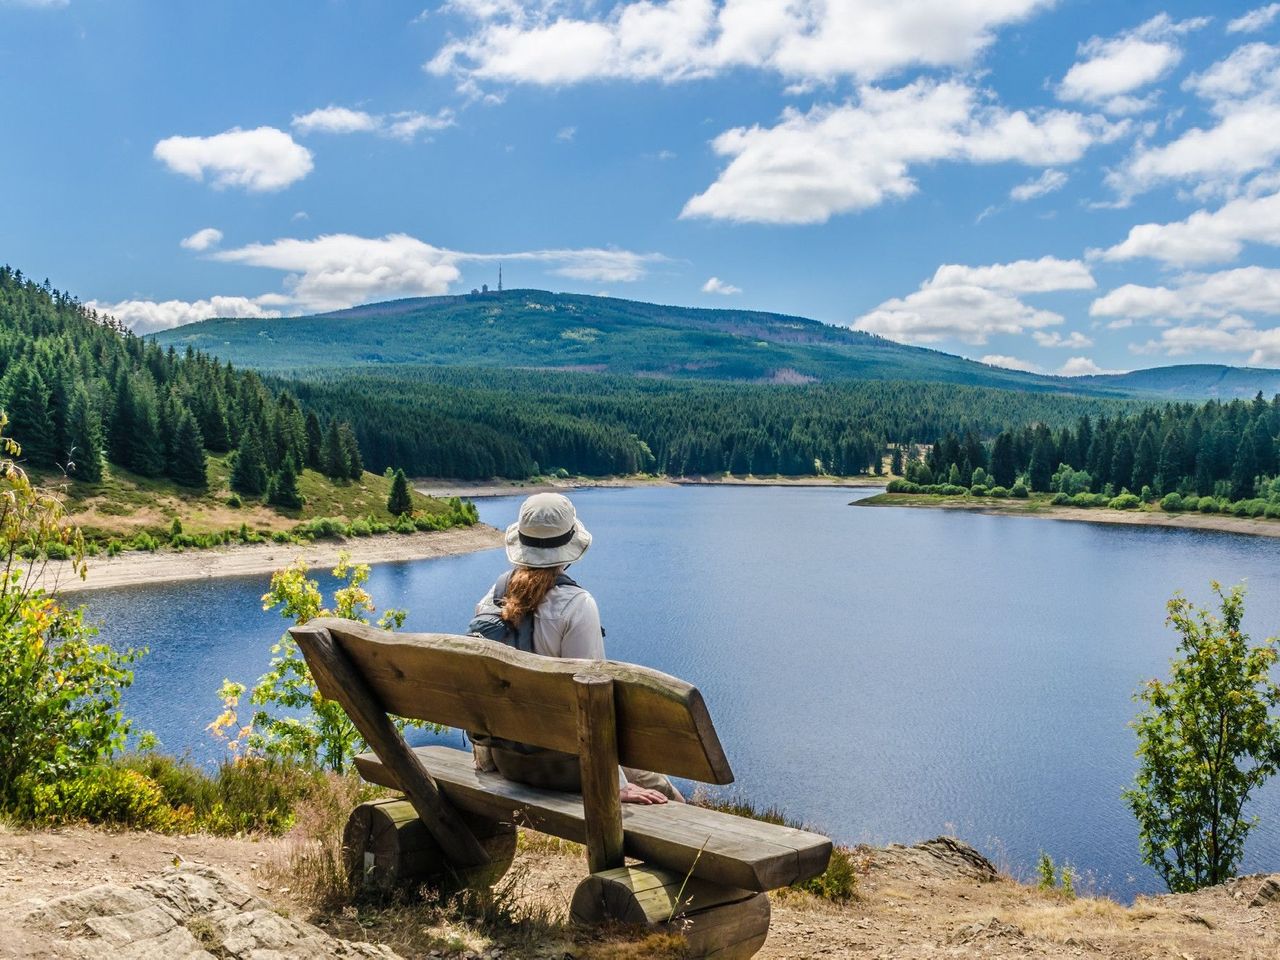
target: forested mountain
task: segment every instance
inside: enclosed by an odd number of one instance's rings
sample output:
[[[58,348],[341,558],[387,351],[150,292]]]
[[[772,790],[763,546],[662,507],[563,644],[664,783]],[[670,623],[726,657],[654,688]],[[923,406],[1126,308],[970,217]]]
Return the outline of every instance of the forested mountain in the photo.
[[[1210,364],[1183,364],[1132,371],[1128,373],[1077,377],[1073,380],[1085,387],[1100,387],[1150,395],[1158,394],[1177,399],[1190,398],[1249,399],[1261,391],[1266,397],[1280,393],[1280,370]]]
[[[1149,499],[1173,492],[1239,501],[1280,492],[1276,479],[1280,474],[1280,394],[1267,401],[1260,393],[1252,400],[1210,401],[1202,405],[1172,404],[1119,416],[1081,417],[1076,423],[1053,431],[1048,424],[1025,425],[1021,429],[1000,431],[988,445],[975,433],[945,435],[934,444],[923,464],[908,469],[908,478],[918,484],[949,483],[970,486],[975,469],[982,468],[996,485],[1009,487],[1022,475],[1032,490],[1068,493],[1129,491]]]
[[[948,431],[990,436],[1000,430],[1038,421],[1060,427],[1084,415],[1116,414],[1134,408],[1134,401],[1007,391],[939,384],[885,381],[779,386],[676,381],[594,375],[428,366],[423,365],[311,373],[285,382],[306,407],[324,416],[350,418],[370,466],[400,465],[413,474],[477,478],[497,475],[518,477],[560,468],[589,475],[650,471],[675,475],[724,472],[799,475],[821,473],[852,475],[876,469],[889,442],[925,441]]]
[[[217,359],[189,350],[184,355],[136,337],[47,284],[37,284],[8,267],[0,267],[0,405],[10,420],[5,434],[21,443],[24,462],[40,470],[63,470],[71,479],[92,483],[101,480],[107,460],[141,477],[164,477],[195,490],[207,486],[206,452],[236,451],[231,486],[240,493],[265,496],[282,506],[295,506],[297,476],[304,466],[316,467],[335,477],[358,477],[363,467],[353,429],[343,420],[320,421],[314,414],[307,416],[288,390],[268,388],[254,372],[239,372]]]
[[[1073,390],[1070,381],[1007,370],[804,318],[759,312],[663,306],[613,298],[514,289],[500,293],[415,299],[368,305],[320,316],[274,319],[211,319],[154,335],[164,345],[191,346],[243,366],[282,372],[332,366],[339,357],[351,367],[412,363],[576,371],[670,378],[792,384],[815,381],[904,379],[1057,392]],[[1085,392],[1110,393],[1112,389],[1100,384]]]

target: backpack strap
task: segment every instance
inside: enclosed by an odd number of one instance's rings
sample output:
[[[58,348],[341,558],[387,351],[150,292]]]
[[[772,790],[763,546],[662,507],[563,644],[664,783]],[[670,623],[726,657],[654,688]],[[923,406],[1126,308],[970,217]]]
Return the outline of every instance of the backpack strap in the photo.
[[[508,588],[510,580],[515,570],[506,570],[496,581],[494,585],[492,597],[494,604],[500,606]]]

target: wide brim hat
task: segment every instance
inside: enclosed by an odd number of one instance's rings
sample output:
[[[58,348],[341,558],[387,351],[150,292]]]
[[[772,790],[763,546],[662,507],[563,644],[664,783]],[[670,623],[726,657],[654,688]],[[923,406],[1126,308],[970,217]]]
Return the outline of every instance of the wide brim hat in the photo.
[[[547,568],[563,566],[577,561],[585,554],[592,541],[591,534],[577,517],[575,507],[567,497],[553,493],[541,493],[528,497],[521,506],[518,519],[506,529],[506,554],[512,564],[533,568]]]

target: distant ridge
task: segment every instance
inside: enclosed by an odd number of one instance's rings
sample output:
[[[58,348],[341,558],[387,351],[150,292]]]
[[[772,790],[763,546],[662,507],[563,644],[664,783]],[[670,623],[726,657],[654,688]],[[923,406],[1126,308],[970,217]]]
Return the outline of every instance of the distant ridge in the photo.
[[[616,298],[525,289],[372,303],[314,316],[272,319],[210,319],[153,335],[160,344],[195,347],[241,366],[283,373],[321,369],[408,364],[560,370],[657,378],[737,381],[786,385],[847,380],[915,380],[1046,392],[1198,398],[1280,392],[1280,371],[1205,365],[1159,368],[1125,374],[1067,378],[1014,371],[802,317],[757,311],[660,305]]]

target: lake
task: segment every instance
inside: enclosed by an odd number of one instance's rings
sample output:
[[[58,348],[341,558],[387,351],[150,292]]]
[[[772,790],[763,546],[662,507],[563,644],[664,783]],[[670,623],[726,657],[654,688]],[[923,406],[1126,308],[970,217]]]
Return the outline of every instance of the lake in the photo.
[[[1119,795],[1134,773],[1131,695],[1147,677],[1166,674],[1176,637],[1163,625],[1165,601],[1179,588],[1199,603],[1210,600],[1209,581],[1249,582],[1246,624],[1257,638],[1280,631],[1280,540],[1156,528],[1131,528],[938,510],[849,507],[848,501],[877,491],[824,488],[699,487],[584,490],[573,497],[596,542],[572,574],[599,599],[611,657],[650,665],[694,682],[703,690],[738,780],[733,789],[849,842],[913,842],[946,832],[965,838],[1013,873],[1029,874],[1040,851],[1073,864],[1100,889],[1122,898],[1162,889],[1157,877],[1139,862],[1135,823]],[[167,750],[209,761],[218,750],[203,729],[218,711],[216,688],[225,676],[252,683],[263,671],[285,621],[260,609],[266,576],[120,589],[83,595],[107,640],[149,646],[126,704],[132,717],[158,734]],[[369,588],[380,605],[408,608],[407,629],[462,631],[475,602],[505,565],[500,552],[375,567]],[[1249,838],[1244,871],[1280,870],[1280,784],[1272,783],[1252,804],[1262,821]],[[482,519],[503,527],[514,518],[519,498],[478,500]]]

